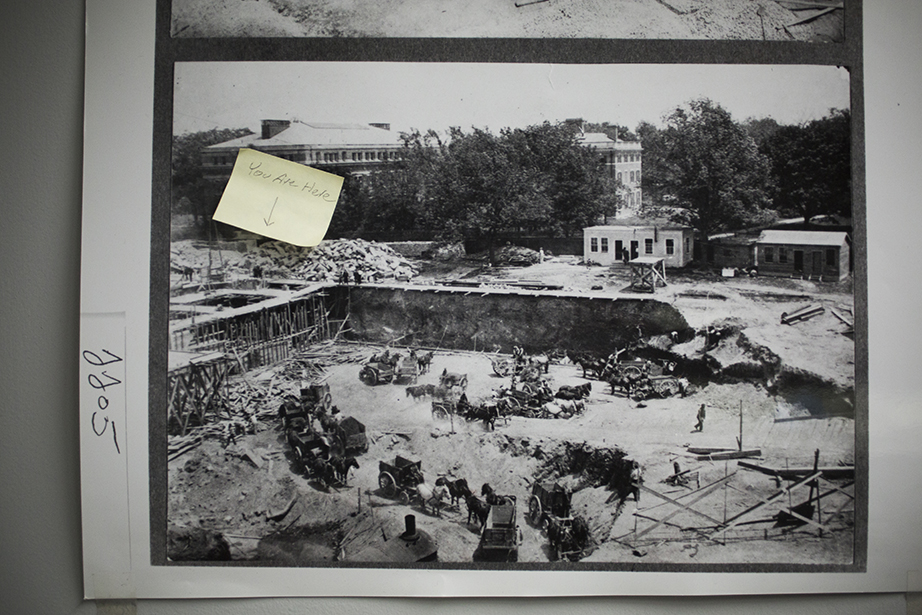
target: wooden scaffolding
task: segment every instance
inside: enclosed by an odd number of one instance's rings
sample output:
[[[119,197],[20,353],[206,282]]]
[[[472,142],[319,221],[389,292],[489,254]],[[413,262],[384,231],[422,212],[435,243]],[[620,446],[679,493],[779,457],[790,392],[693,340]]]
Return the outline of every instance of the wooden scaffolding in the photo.
[[[185,435],[190,427],[204,425],[207,414],[219,411],[223,407],[224,401],[222,392],[225,381],[232,366],[231,360],[223,353],[214,352],[205,354],[183,353],[171,353],[168,377],[169,396],[168,401],[168,429],[171,434]]]
[[[630,286],[633,291],[654,293],[656,286],[667,286],[665,270],[665,259],[656,257],[637,257],[629,262],[631,278],[630,279]]]

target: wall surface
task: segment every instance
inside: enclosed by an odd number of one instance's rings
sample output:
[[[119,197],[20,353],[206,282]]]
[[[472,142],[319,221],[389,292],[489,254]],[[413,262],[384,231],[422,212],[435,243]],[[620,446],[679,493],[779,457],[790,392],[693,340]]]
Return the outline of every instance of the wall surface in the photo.
[[[634,341],[640,336],[662,335],[689,328],[685,318],[671,305],[654,300],[639,299],[595,300],[585,297],[540,297],[524,293],[493,292],[488,294],[476,290],[407,290],[363,287],[351,289],[350,326],[359,339],[384,343],[400,338],[398,344],[431,347],[493,351],[495,343],[502,352],[511,353],[513,346],[521,346],[529,353],[547,352],[556,349],[587,351],[607,354]]]
[[[95,604],[82,601],[79,468],[77,410],[83,58],[83,3],[39,1],[5,3],[0,69],[3,81],[4,146],[0,156],[0,184],[3,188],[3,220],[0,224],[0,346],[3,350],[0,373],[0,612],[14,614],[58,614],[275,615],[301,613],[356,615],[458,615],[531,613],[537,615],[563,613],[650,615],[677,612],[687,615],[759,614],[850,615],[922,613],[920,600],[902,595],[802,596],[654,599],[591,598],[548,600],[373,600],[293,599],[158,601]],[[895,83],[886,136],[894,141],[906,138],[902,123],[918,117],[919,86],[916,72],[920,62],[918,36],[922,5],[910,0],[884,3],[894,14],[875,30],[887,40],[873,52],[891,56],[890,65],[903,71],[891,79]],[[903,262],[898,273],[902,281],[918,275],[921,266]],[[902,158],[910,165],[921,157],[918,137],[909,140],[916,150]],[[907,245],[912,236],[898,232],[898,245]],[[891,300],[908,302],[904,294],[895,293]],[[916,202],[906,196],[889,202]]]

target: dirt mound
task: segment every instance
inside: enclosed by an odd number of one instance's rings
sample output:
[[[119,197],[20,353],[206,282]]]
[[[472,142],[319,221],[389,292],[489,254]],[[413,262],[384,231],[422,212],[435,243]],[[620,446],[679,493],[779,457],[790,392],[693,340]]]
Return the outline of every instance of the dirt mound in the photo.
[[[221,533],[200,528],[169,527],[167,534],[167,557],[173,561],[226,561],[231,559],[230,548],[228,542]]]

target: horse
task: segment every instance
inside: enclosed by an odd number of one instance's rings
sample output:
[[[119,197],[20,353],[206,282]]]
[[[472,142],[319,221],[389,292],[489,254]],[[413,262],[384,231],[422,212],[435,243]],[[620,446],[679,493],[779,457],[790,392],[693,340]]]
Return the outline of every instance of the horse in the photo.
[[[483,483],[481,491],[481,495],[485,498],[486,502],[489,506],[500,505],[507,503],[507,496],[503,496],[496,494],[495,490],[487,483]]]
[[[416,356],[417,365],[419,370],[419,373],[422,374],[428,373],[430,368],[431,362],[434,356],[434,352],[430,351],[429,352],[422,354]]]
[[[484,502],[471,493],[465,497],[466,504],[468,509],[468,513],[467,524],[470,524],[472,516],[477,518],[480,526],[482,527],[485,523],[490,509],[490,505]]]
[[[440,510],[442,501],[449,493],[447,486],[437,484],[434,487],[424,482],[422,482],[416,485],[417,494],[422,504],[423,511],[427,512],[427,506],[431,506],[435,511],[437,516],[441,516]]]
[[[355,468],[358,469],[360,467],[357,461],[354,457],[333,457],[330,462],[333,468],[335,477],[340,484],[347,485],[348,473],[351,468]]]
[[[434,384],[424,384],[420,385],[406,386],[406,396],[408,397],[412,396],[416,400],[427,395],[433,395],[436,388]]]
[[[482,420],[484,424],[485,429],[494,430],[496,421],[499,415],[498,410],[496,405],[481,405],[479,406],[470,406],[464,416],[468,421],[478,420]]]
[[[589,382],[576,386],[562,385],[554,395],[554,398],[566,400],[573,400],[586,398],[590,396],[591,392],[592,384]]]
[[[312,460],[310,470],[311,477],[319,481],[324,488],[328,490],[332,484],[336,481],[334,468],[330,462],[318,457]]]
[[[452,481],[445,477],[439,477],[436,481],[436,486],[444,486],[447,488],[451,501],[452,506],[458,506],[458,501],[472,494],[467,482],[466,479],[462,478]]]

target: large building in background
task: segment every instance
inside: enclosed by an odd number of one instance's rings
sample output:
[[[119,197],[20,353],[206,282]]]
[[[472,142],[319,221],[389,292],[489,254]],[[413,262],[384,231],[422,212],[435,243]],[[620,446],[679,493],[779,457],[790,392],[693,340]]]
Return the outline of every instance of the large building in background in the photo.
[[[569,119],[565,121],[579,129],[579,143],[597,152],[611,177],[620,183],[619,191],[622,198],[622,206],[619,210],[617,218],[627,218],[636,216],[640,212],[642,199],[641,179],[642,157],[642,146],[641,142],[625,141],[611,138],[604,133],[584,132],[582,119]]]
[[[387,161],[396,159],[401,153],[403,146],[398,134],[390,131],[390,125],[385,123],[352,124],[311,123],[299,121],[264,119],[262,123],[260,134],[252,134],[205,148],[202,153],[202,162],[205,178],[216,181],[226,181],[230,176],[238,151],[242,148],[254,149],[268,154],[338,174],[366,173]]]

